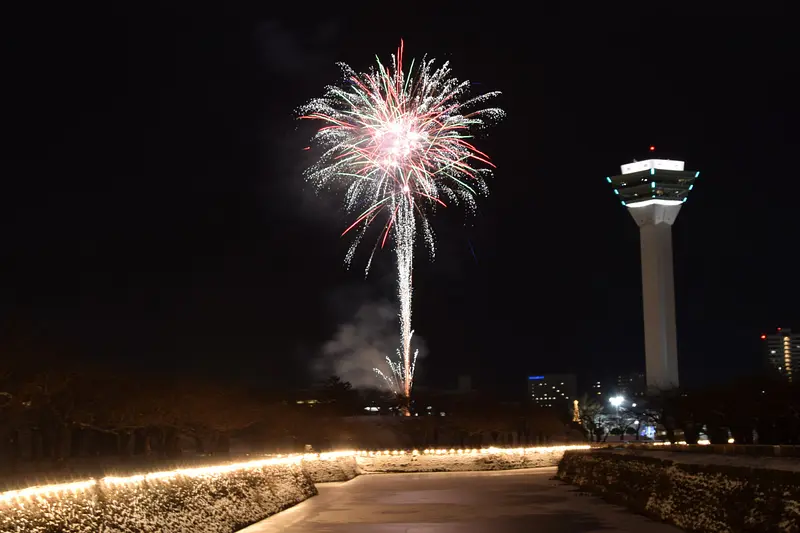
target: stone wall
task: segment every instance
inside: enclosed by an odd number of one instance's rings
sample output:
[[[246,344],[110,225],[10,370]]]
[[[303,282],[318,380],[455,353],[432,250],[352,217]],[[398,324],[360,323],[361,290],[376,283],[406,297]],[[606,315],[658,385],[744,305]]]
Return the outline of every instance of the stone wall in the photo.
[[[800,473],[787,470],[743,467],[734,465],[683,463],[654,456],[596,450],[567,452],[559,464],[557,476],[563,480],[600,495],[608,501],[625,505],[632,510],[675,525],[688,531],[708,533],[752,531],[800,532]]]

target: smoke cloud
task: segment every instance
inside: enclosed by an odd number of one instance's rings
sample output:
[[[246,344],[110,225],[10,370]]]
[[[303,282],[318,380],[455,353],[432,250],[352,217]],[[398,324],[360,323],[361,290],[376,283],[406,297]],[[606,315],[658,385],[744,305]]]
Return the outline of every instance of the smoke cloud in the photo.
[[[349,322],[340,325],[332,339],[323,345],[320,356],[313,367],[320,379],[334,374],[351,383],[354,388],[386,388],[385,381],[374,373],[376,367],[388,374],[389,371],[385,362],[386,356],[397,357],[396,352],[400,345],[399,323],[396,306],[386,300],[363,303]],[[412,340],[413,349],[419,349],[418,363],[426,354],[427,349],[422,338],[415,335]]]
[[[344,29],[339,19],[325,20],[315,27],[292,28],[281,20],[274,19],[261,22],[255,36],[261,46],[262,56],[268,68],[274,73],[286,76],[299,77],[310,77],[318,67],[327,66],[333,70],[336,59],[334,53],[336,41]]]

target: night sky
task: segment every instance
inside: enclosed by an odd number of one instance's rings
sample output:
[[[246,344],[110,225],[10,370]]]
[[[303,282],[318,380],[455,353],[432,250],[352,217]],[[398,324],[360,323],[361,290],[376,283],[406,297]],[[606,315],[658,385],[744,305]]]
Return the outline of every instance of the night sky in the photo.
[[[509,13],[382,17],[280,18],[266,10],[236,20],[217,15],[163,14],[149,18],[109,16],[102,21],[83,13],[18,20],[6,35],[3,180],[0,320],[6,357],[54,354],[61,359],[104,361],[120,368],[151,368],[164,373],[193,372],[278,386],[304,386],[316,377],[311,369],[325,342],[363,305],[393,298],[392,253],[385,251],[365,281],[361,255],[350,272],[342,264],[348,241],[338,236],[349,223],[332,198],[318,198],[302,179],[312,125],[294,120],[294,109],[339,79],[336,61],[368,69],[377,53],[386,58],[404,37],[407,55],[450,59],[456,76],[474,81],[479,91],[499,89],[508,118],[476,143],[499,167],[476,217],[467,220],[454,208],[435,220],[440,246],[433,264],[419,251],[415,274],[415,329],[428,348],[417,383],[454,387],[457,374],[472,374],[477,386],[522,387],[528,372],[571,371],[585,378],[644,368],[638,229],[605,182],[624,163],[645,159],[651,143],[660,157],[681,159],[702,174],[673,228],[681,379],[691,385],[729,379],[758,368],[760,332],[778,326],[800,328],[797,203],[798,194],[796,88],[799,44],[779,19],[619,19],[607,25],[583,18],[521,18]]]

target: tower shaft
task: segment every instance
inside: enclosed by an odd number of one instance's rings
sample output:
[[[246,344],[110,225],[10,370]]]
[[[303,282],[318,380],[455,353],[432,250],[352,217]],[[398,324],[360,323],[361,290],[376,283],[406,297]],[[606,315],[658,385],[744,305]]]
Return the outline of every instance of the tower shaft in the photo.
[[[672,240],[672,226],[682,205],[664,205],[652,204],[639,207],[629,207],[629,211],[640,229],[640,234],[646,361],[646,377],[648,390],[654,393],[679,387],[673,265]]]

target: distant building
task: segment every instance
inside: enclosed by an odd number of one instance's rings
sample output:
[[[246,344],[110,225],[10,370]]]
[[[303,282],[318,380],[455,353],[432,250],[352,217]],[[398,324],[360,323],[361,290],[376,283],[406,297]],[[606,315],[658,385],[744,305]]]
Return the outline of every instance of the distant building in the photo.
[[[603,397],[605,392],[607,392],[602,385],[601,381],[597,380],[598,381],[592,381],[590,385],[589,390],[587,394],[590,397],[596,397],[598,396]],[[601,399],[597,398],[599,400]]]
[[[767,366],[772,375],[778,375],[792,383],[793,375],[800,367],[800,334],[792,333],[791,329],[781,328],[777,328],[775,332],[761,335],[764,347],[764,355]]]
[[[567,409],[571,409],[574,401],[577,395],[577,380],[575,375],[571,374],[544,374],[540,375],[528,375],[528,397],[531,402],[541,407]]]
[[[646,396],[647,388],[645,374],[644,372],[633,372],[635,373],[624,374],[617,376],[616,391],[617,394],[627,398],[642,397]]]

